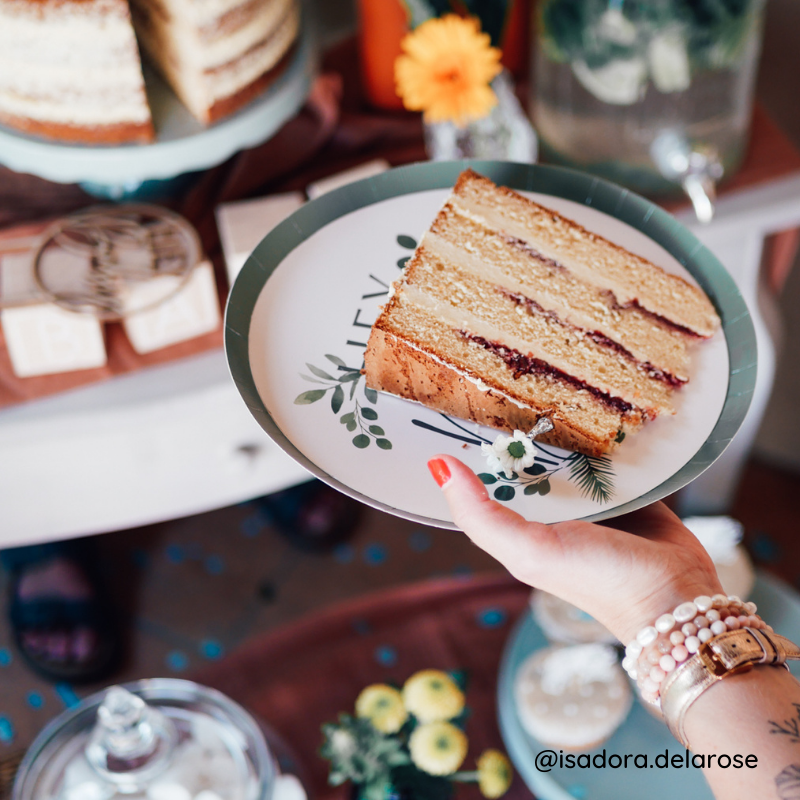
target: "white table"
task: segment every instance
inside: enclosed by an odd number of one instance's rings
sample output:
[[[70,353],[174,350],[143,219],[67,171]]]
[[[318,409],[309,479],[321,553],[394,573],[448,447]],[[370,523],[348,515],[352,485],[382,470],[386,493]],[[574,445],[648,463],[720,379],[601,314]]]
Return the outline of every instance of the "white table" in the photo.
[[[57,396],[6,409],[0,415],[0,547],[128,528],[205,511],[244,501],[309,479],[309,474],[272,443],[249,414],[229,376],[223,351],[213,351],[187,360],[132,373]]]

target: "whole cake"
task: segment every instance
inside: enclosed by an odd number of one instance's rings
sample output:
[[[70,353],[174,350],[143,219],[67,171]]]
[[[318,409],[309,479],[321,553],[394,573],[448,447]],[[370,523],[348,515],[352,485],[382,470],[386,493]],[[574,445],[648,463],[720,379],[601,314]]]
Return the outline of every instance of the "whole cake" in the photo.
[[[536,651],[523,662],[515,676],[514,693],[517,712],[521,723],[528,733],[544,745],[571,750],[582,750],[596,747],[612,735],[626,717],[632,705],[632,695],[626,675],[618,662],[614,649],[603,644],[583,644],[567,647],[555,646]]]
[[[91,143],[112,143],[150,140],[153,136],[153,128],[145,91],[138,51],[127,0],[0,0],[0,123],[32,134],[58,139]]]
[[[298,0],[69,0],[0,0],[0,123],[28,133],[71,142],[114,144],[153,140],[154,134],[138,49],[143,50],[198,121],[207,124],[228,115],[254,98],[280,73],[299,31],[300,17]]]
[[[672,395],[688,378],[688,347],[696,340],[711,337],[721,322],[703,291],[562,216],[469,170],[461,174],[451,195],[414,252],[371,331],[365,356],[366,385],[497,429],[529,431],[544,415],[552,420],[555,429],[540,438],[551,444],[597,456],[608,452],[650,418],[674,413]]]

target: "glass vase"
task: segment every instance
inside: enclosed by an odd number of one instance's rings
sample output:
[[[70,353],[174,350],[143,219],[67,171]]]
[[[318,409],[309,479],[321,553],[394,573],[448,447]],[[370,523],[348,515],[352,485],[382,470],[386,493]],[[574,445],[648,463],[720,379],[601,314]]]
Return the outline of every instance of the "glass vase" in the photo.
[[[523,163],[532,163],[536,161],[538,148],[536,135],[531,124],[515,94],[513,80],[505,69],[490,83],[498,102],[486,116],[461,126],[448,122],[425,124],[425,136],[426,152],[431,160],[455,160],[470,158],[513,161]]]

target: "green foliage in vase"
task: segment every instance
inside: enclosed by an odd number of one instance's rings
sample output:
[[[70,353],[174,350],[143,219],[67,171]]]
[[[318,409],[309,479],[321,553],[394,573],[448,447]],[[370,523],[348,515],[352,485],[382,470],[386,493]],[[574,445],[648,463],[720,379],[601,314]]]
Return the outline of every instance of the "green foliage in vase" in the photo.
[[[544,49],[548,59],[561,63],[583,61],[592,70],[600,69],[614,60],[626,60],[644,56],[652,36],[669,30],[678,31],[684,40],[687,54],[694,70],[709,68],[716,69],[735,66],[756,20],[760,0],[676,0],[669,2],[649,0],[624,0],[611,4],[606,0],[545,0],[539,6],[539,24]]]

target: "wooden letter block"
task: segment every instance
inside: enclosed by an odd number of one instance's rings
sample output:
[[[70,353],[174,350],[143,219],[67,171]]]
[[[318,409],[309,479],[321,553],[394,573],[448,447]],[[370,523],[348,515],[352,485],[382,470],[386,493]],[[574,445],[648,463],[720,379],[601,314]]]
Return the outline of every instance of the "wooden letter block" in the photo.
[[[240,201],[220,205],[215,212],[225,259],[226,269],[231,286],[251,252],[272,229],[303,205],[304,198],[301,192],[290,192],[252,200]]]
[[[107,363],[102,324],[92,316],[68,311],[53,304],[42,304],[7,308],[0,311],[0,319],[14,372],[19,377],[25,377],[101,367]]]
[[[141,354],[146,353],[211,332],[220,325],[219,303],[212,266],[209,262],[203,262],[194,269],[188,281],[177,293],[150,309],[141,311],[126,317],[123,322],[124,329],[135,351]],[[165,295],[165,282],[182,280],[172,276],[162,276],[132,288],[124,304],[141,308],[151,297],[154,302]]]

